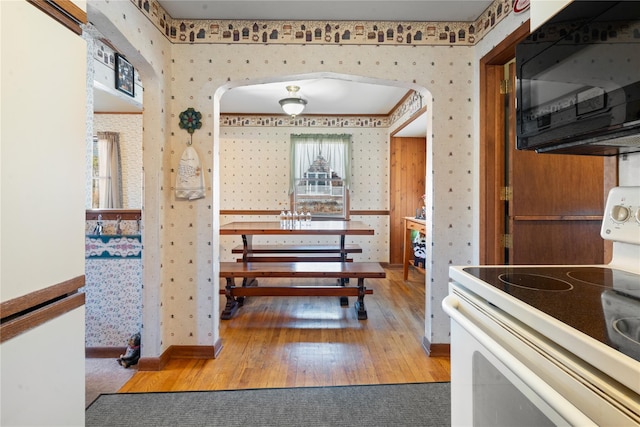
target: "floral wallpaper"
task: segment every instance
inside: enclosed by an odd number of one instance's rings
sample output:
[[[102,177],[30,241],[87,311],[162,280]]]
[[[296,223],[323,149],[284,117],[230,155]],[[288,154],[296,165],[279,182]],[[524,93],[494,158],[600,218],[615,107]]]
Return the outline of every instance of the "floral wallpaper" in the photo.
[[[142,318],[142,264],[140,255],[142,250],[141,237],[137,236],[86,236],[85,285],[85,347],[126,347],[128,337],[141,330]]]

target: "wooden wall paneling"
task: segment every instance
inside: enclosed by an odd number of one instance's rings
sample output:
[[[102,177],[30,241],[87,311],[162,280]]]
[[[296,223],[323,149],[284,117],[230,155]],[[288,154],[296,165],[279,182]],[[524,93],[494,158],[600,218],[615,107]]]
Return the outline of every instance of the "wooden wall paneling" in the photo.
[[[513,216],[530,215],[555,215],[570,216],[585,215],[601,217],[604,210],[604,184],[603,180],[604,168],[603,157],[560,155],[549,154],[541,155],[534,152],[521,152],[517,155],[524,158],[518,164],[526,164],[526,169],[519,168],[513,172],[513,187],[519,190],[513,193]],[[560,176],[562,180],[558,182]]]
[[[511,264],[520,265],[538,264],[561,265],[588,264],[601,264],[604,256],[604,246],[595,242],[593,236],[599,236],[601,221],[575,220],[557,219],[559,220],[548,219],[550,220],[526,220],[518,221],[518,226],[513,229],[513,241],[527,242],[522,249],[513,252],[513,259]],[[581,242],[578,246],[575,242]]]
[[[389,257],[389,263],[392,265],[397,262],[397,249],[395,246],[402,242],[398,240],[400,235],[400,228],[401,217],[399,213],[402,209],[402,192],[397,190],[403,188],[401,164],[401,152],[398,148],[399,145],[398,138],[390,138],[390,166],[389,171],[390,175],[389,204],[390,209],[389,226],[390,231],[389,242],[390,246]]]
[[[407,216],[415,216],[417,209],[422,206],[422,197],[425,189],[426,167],[426,138],[422,137],[403,138],[397,137],[391,137],[390,174],[390,264],[402,264],[404,247],[403,243],[404,231],[404,223],[403,218]]]

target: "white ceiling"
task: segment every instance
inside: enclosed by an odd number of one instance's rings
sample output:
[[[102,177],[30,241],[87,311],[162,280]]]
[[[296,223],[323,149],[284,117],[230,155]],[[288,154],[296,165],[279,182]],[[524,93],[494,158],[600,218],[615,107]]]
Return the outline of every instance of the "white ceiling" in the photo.
[[[244,0],[225,1],[221,0],[159,0],[160,4],[171,17],[178,19],[281,20],[418,21],[434,21],[467,22],[476,20],[491,4],[493,0],[418,0],[414,1],[392,0],[353,0],[349,1],[307,0],[298,1]],[[365,115],[388,114],[407,93],[409,89],[392,85],[357,82],[331,78],[309,79],[235,87],[226,92],[221,99],[221,113],[261,114],[282,114],[277,100],[288,96],[286,85],[294,84],[300,87],[300,95],[309,102],[303,114],[338,115]],[[404,128],[398,136],[424,136],[426,132],[426,120],[416,120],[411,125]],[[103,111],[122,111],[123,105],[109,105],[109,100],[97,92],[95,96],[96,107],[99,102]]]
[[[235,113],[250,114],[254,113],[277,114],[282,113],[278,100],[290,96],[285,86],[292,85],[300,86],[299,96],[308,102],[303,114],[314,114],[367,115],[388,114],[410,90],[402,87],[343,80],[338,78],[319,77],[311,79],[297,80],[289,80],[285,82],[269,83],[237,87],[231,89],[221,97],[221,111],[225,113]]]
[[[94,83],[94,89],[93,93],[94,97],[94,112],[103,113],[139,113],[142,109],[142,105],[126,95],[121,95],[110,89],[102,87],[99,83]]]
[[[435,21],[464,22],[475,21],[493,1],[491,0],[416,0],[412,1],[396,0],[350,0],[346,1],[318,0],[286,0],[282,1],[262,0],[159,0],[158,2],[173,19],[274,20],[390,21],[407,21],[414,22]]]

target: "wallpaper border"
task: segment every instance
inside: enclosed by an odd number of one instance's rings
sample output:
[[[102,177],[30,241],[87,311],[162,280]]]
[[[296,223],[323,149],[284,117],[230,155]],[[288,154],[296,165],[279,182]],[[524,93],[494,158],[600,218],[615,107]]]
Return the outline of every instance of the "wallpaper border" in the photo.
[[[442,22],[340,21],[271,21],[207,20],[188,20],[174,19],[154,0],[130,0],[159,30],[170,42],[178,44],[270,44],[322,45],[326,44],[343,45],[397,45],[420,46],[449,45],[475,45],[497,24],[513,11],[512,0],[495,0],[475,22]]]

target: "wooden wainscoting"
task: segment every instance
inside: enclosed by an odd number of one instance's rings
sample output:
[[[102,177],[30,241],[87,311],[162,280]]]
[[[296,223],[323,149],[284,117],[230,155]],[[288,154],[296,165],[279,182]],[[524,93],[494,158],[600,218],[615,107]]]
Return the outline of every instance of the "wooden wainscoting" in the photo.
[[[417,209],[422,206],[422,197],[425,192],[426,158],[426,138],[422,137],[414,138],[407,138],[391,137],[390,171],[390,235],[389,239],[390,245],[390,265],[401,265],[403,261],[405,224],[403,218],[409,216],[415,216]]]

